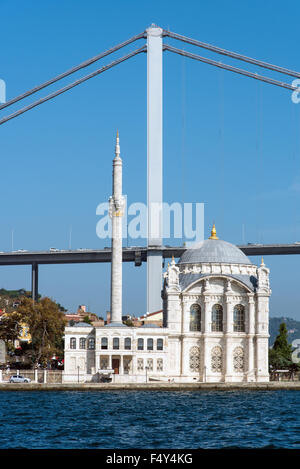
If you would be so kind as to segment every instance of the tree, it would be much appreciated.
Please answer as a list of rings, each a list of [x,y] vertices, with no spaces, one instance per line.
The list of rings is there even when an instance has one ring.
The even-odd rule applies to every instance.
[[[292,361],[292,346],[288,342],[288,333],[287,328],[284,322],[279,325],[279,333],[276,338],[273,347],[269,351],[269,359],[270,371],[274,372],[277,370],[288,369],[290,372],[290,377],[293,379],[295,373],[300,367]]]
[[[32,299],[24,297],[22,299],[18,309],[22,317],[22,321],[28,324],[32,340],[32,359],[35,365],[40,364],[46,364],[53,354],[57,355],[58,354],[63,353],[63,339],[65,324],[64,314],[60,310],[58,305],[48,297],[44,297],[38,302],[34,302]]]
[[[9,348],[13,348],[13,343],[20,335],[22,327],[20,321],[20,314],[17,312],[13,312],[11,313],[7,313],[2,316],[0,323],[0,337],[6,344]]]
[[[82,321],[85,323],[92,324],[90,319],[88,315],[87,315],[85,316],[84,316]]]
[[[288,333],[287,328],[285,323],[284,322],[280,324],[279,329],[279,333],[276,338],[273,347],[273,349],[277,352],[284,358],[289,361],[291,361],[292,348],[290,344],[288,342]]]
[[[127,321],[123,321],[124,324],[130,327],[134,327],[133,321],[130,319],[125,320]]]

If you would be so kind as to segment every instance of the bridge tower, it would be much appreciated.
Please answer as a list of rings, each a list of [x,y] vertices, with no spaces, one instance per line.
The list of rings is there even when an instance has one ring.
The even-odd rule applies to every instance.
[[[148,248],[154,247],[153,251],[148,251],[147,260],[147,312],[152,312],[160,310],[162,306],[161,292],[162,288],[162,248],[163,239],[162,234],[163,225],[162,212],[163,190],[162,171],[162,159],[163,155],[162,144],[162,95],[163,39],[163,29],[152,24],[147,30],[147,193],[148,221],[147,231],[148,241]]]

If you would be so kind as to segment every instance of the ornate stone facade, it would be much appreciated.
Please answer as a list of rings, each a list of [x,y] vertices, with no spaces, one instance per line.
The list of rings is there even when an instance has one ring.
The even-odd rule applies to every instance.
[[[163,292],[166,322],[168,330],[169,343],[173,343],[173,350],[178,352],[178,361],[170,360],[169,372],[181,381],[189,381],[194,378],[203,382],[233,382],[268,381],[268,329],[269,297],[271,293],[269,282],[269,270],[264,263],[257,267],[236,247],[213,236],[213,231],[211,238],[188,250],[183,255],[177,265],[173,259],[164,276],[164,287]]]

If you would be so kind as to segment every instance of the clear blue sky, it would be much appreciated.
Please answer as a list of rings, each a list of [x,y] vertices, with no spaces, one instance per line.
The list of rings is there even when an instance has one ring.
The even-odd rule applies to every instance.
[[[210,224],[215,220],[219,237],[237,245],[243,241],[243,224],[246,242],[300,242],[300,105],[292,104],[290,92],[165,52],[164,59],[164,201],[205,202],[205,236],[209,235]],[[0,251],[11,250],[11,233],[14,229],[14,249],[40,250],[51,247],[68,248],[70,227],[72,227],[72,248],[101,248],[106,244],[96,237],[96,206],[111,195],[111,167],[116,129],[120,130],[121,150],[124,163],[124,190],[129,202],[146,201],[146,55],[140,55],[96,78],[2,126],[0,130],[1,154],[1,212]],[[294,4],[291,10],[283,2],[238,1],[119,1],[114,2],[65,0],[19,1],[0,0],[1,40],[0,77],[7,82],[7,100],[142,31],[153,22],[170,30],[247,55],[300,71],[299,42],[299,5]],[[72,311],[80,304],[87,304],[92,311],[102,315],[109,307],[110,265],[40,266],[40,293],[54,298]],[[271,316],[285,315],[300,319],[299,256],[265,257],[271,272]],[[124,265],[124,313],[138,314],[145,311],[146,268]],[[30,267],[0,267],[0,287],[30,289]],[[199,54],[292,83],[292,79],[196,49]],[[62,86],[100,67],[96,64],[64,81]],[[40,97],[61,85],[55,85],[35,96]],[[183,44],[184,49],[195,50]]]

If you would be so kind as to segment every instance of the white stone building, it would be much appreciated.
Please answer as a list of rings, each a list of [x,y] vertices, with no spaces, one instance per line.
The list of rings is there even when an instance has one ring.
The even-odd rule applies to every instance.
[[[253,265],[243,252],[234,245],[218,239],[214,225],[210,238],[186,250],[176,265],[174,258],[164,274],[164,283],[162,291],[163,305],[163,328],[149,324],[141,327],[127,327],[122,322],[122,239],[120,235],[122,231],[122,161],[119,154],[119,140],[117,136],[116,153],[113,176],[113,195],[110,199],[110,211],[112,223],[111,323],[102,327],[95,327],[82,323],[65,329],[65,359],[64,382],[95,381],[107,370],[114,382],[144,382],[148,380],[157,380],[181,382],[269,382],[268,363],[268,349],[269,297],[271,292],[269,284],[269,270],[262,261],[259,267]]]

